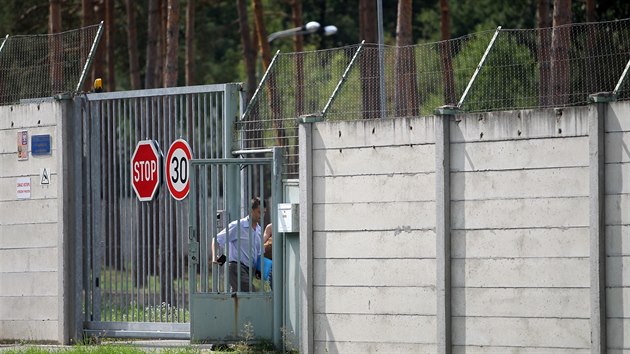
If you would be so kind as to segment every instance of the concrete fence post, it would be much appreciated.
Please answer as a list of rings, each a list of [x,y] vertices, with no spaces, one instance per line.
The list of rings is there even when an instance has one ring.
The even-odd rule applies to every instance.
[[[315,116],[300,116],[299,121],[299,130],[298,134],[299,144],[299,217],[300,222],[299,231],[299,255],[300,262],[299,266],[300,292],[299,296],[300,306],[300,320],[299,347],[301,353],[314,353],[313,288],[313,237],[312,196],[313,192],[312,129],[312,123],[323,120],[320,114]]]
[[[591,335],[591,354],[605,354],[607,347],[606,314],[606,262],[605,239],[605,190],[604,186],[605,180],[605,159],[604,142],[606,110],[610,101],[615,99],[610,93],[601,93],[589,96],[589,102],[593,103],[589,113],[589,224],[590,252],[590,281]]]
[[[436,333],[437,353],[448,354],[452,353],[451,346],[452,333],[451,316],[451,263],[450,198],[450,122],[452,118],[458,111],[456,107],[444,106],[435,110],[435,166],[436,196],[436,268],[437,328]]]

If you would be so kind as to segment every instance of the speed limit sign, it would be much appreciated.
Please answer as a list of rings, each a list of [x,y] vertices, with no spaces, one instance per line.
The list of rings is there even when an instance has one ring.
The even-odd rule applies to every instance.
[[[188,195],[190,188],[189,178],[190,172],[190,166],[189,162],[192,158],[192,153],[189,145],[184,139],[177,139],[169,146],[165,167],[167,184],[171,195],[177,200],[182,200]]]

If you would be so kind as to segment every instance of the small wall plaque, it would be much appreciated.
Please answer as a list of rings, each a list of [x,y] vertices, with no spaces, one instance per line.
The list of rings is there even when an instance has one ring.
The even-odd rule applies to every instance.
[[[51,153],[51,135],[47,134],[42,135],[32,135],[31,142],[32,146],[31,147],[31,152],[33,156],[37,156],[50,155]]]

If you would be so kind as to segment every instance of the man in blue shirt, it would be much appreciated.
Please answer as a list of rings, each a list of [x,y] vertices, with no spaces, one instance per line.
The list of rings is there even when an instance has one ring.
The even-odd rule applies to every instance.
[[[253,290],[249,280],[250,267],[253,275],[255,271],[254,267],[256,259],[261,253],[261,228],[260,224],[261,214],[260,198],[254,197],[251,202],[251,208],[250,215],[230,223],[227,230],[225,228],[217,235],[216,240],[221,249],[225,249],[226,241],[228,244],[228,264],[229,282],[231,287],[231,291],[242,291],[247,292]]]

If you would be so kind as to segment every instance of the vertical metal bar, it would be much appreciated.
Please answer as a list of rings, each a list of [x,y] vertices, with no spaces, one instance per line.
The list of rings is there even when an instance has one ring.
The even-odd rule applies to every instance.
[[[328,111],[336,97],[342,85],[344,84],[348,77],[348,75],[356,60],[358,56],[361,52],[364,46],[365,40],[363,40],[360,44],[357,50],[354,54],[350,62],[346,68],[342,76],[324,107],[322,111],[322,116],[325,117]]]
[[[282,314],[283,294],[283,284],[282,271],[284,267],[282,250],[282,241],[277,232],[277,227],[273,228],[273,240],[272,247],[273,261],[272,274],[273,292],[273,342],[278,349],[282,343],[281,331],[283,326]],[[282,199],[281,190],[282,168],[283,164],[282,149],[278,147],[273,147],[273,163],[271,167],[272,197],[272,220],[277,220],[277,211],[278,201]]]
[[[173,206],[175,201],[171,198],[168,201],[168,210],[167,227],[169,238],[169,249],[176,249],[177,241],[177,231],[175,228],[175,233],[171,232],[174,226],[172,223],[174,216]],[[166,116],[168,121],[168,136],[170,141],[174,141],[173,125],[173,96],[168,96],[167,103],[167,112]],[[169,283],[169,296],[171,308],[169,322],[175,322],[175,309],[178,305],[175,301],[174,281],[175,279],[171,279]],[[173,274],[177,278],[176,268],[177,254],[174,255],[175,252],[168,252],[169,255],[168,266],[170,277],[173,278]]]
[[[140,207],[137,199],[134,194],[131,194],[131,205],[133,212],[132,223],[135,227],[132,234],[136,245],[133,253],[135,256],[132,263],[136,267],[133,267],[133,275],[134,279],[133,294],[134,304],[132,310],[132,321],[139,320],[140,313],[136,310],[139,306],[139,301],[140,291],[139,286],[141,283],[140,277],[141,277],[140,259],[141,241],[141,237],[140,233],[141,229],[141,215],[138,214]],[[135,147],[139,139],[140,135],[141,103],[141,99],[134,99],[133,102],[134,117],[133,121],[134,127],[134,135],[131,141],[132,141],[131,148]]]
[[[95,38],[93,42],[85,64],[79,79],[79,81],[76,87],[75,92],[79,92],[86,78],[88,70],[90,66],[96,51],[97,46],[100,41],[102,35],[103,29],[103,21],[101,21]]]
[[[166,303],[163,296],[164,290],[168,283],[167,274],[165,271],[164,259],[166,256],[165,234],[164,227],[165,219],[164,215],[165,205],[168,193],[165,192],[158,195],[159,201],[157,214],[158,218],[158,226],[159,236],[158,249],[159,275],[156,280],[159,280],[159,292],[158,296],[159,312],[159,322],[164,322],[164,311],[166,310],[163,305]],[[165,136],[165,121],[164,102],[165,96],[159,96],[157,101],[158,119],[157,123],[158,127],[158,135],[164,149],[168,149],[168,141]]]
[[[269,66],[264,74],[249,103],[244,113],[242,114],[241,119],[242,121],[245,118],[251,109],[251,108],[258,98],[258,96],[260,93],[261,89],[265,84],[269,76],[269,74],[273,68],[277,58],[279,56],[280,50],[278,50],[275,54],[271,61]],[[225,105],[224,108],[225,110]]]
[[[83,321],[90,321],[92,311],[91,302],[93,286],[91,281],[92,277],[92,267],[90,263],[92,250],[92,239],[91,235],[92,227],[92,195],[89,191],[92,184],[92,173],[91,162],[92,158],[90,154],[92,143],[92,130],[91,128],[92,120],[90,116],[90,103],[86,98],[81,100],[84,109],[81,110],[82,119],[85,139],[87,142],[84,147],[84,152],[85,160],[84,164],[85,172],[85,180],[83,194],[85,197],[85,209],[82,217],[85,222],[85,232],[83,257],[83,288],[84,286],[83,299],[84,312]]]
[[[142,224],[142,237],[141,260],[142,274],[141,272],[142,280],[141,282],[142,286],[142,304],[141,308],[142,320],[144,323],[146,320],[146,305],[148,298],[147,290],[149,281],[146,255],[148,242],[147,241],[148,221],[147,223],[146,203],[140,203]],[[143,101],[144,110],[142,116],[141,126],[144,134],[144,138],[148,139],[148,134],[146,131],[148,128],[148,115],[149,117],[148,108],[148,98],[144,98]]]
[[[620,90],[622,86],[626,79],[628,72],[630,69],[630,59],[629,59],[622,74],[619,79],[614,89],[612,94],[615,99],[617,98]]]
[[[115,276],[114,298],[115,300],[115,319],[116,321],[120,320],[119,315],[121,312],[120,301],[121,289],[118,288],[122,283],[122,270],[120,258],[122,251],[122,239],[120,236],[120,228],[118,214],[120,211],[120,204],[119,193],[121,185],[120,184],[120,170],[118,160],[118,116],[120,100],[112,101],[112,111],[113,133],[112,137],[114,145],[113,144],[114,186],[113,194],[114,200],[114,212],[113,216],[114,224],[114,249],[115,259],[114,263],[116,271]]]
[[[94,247],[94,260],[93,278],[92,280],[95,285],[94,302],[94,321],[101,321],[102,279],[101,269],[103,258],[103,250],[102,214],[101,191],[102,187],[101,182],[101,161],[102,151],[100,147],[103,145],[102,138],[101,116],[102,114],[100,102],[96,102],[96,116],[94,120],[94,135],[93,146],[98,146],[100,149],[92,149],[92,168],[95,178],[92,191],[92,198],[94,209],[93,237]]]
[[[85,102],[86,110],[84,113],[84,126],[87,129],[86,134],[88,142],[85,147],[86,164],[85,162],[87,181],[85,193],[86,197],[86,209],[85,213],[86,223],[85,229],[86,233],[85,249],[86,255],[84,265],[86,271],[84,273],[84,286],[87,288],[84,296],[85,310],[85,321],[89,321],[93,320],[93,306],[94,282],[93,277],[94,275],[92,262],[94,249],[93,234],[93,222],[95,214],[93,208],[93,187],[93,177],[94,169],[92,165],[92,149],[94,145],[94,134],[91,104],[86,98]]]
[[[180,314],[180,321],[186,322],[186,293],[187,291],[182,280],[179,288],[180,296],[180,304],[178,313]],[[185,256],[184,237],[180,237],[181,243],[181,255],[180,259],[181,279],[186,279],[185,274],[188,274],[189,279],[196,278],[196,274],[188,272],[185,266]],[[184,137],[184,97],[179,94],[177,119],[179,119],[179,137]],[[177,209],[181,235],[184,235],[185,230],[184,207],[182,203],[176,203],[178,207]]]
[[[261,200],[266,197],[264,192],[265,186],[264,182],[265,183],[264,173],[265,165],[261,163],[258,167],[259,171],[258,170],[259,180],[259,189],[261,197]],[[261,275],[265,274],[264,271],[264,262],[262,258],[261,259]],[[263,243],[261,243],[261,258],[264,253],[264,250]],[[264,291],[264,286],[261,286],[261,291]],[[264,235],[264,229],[263,227],[262,232]],[[263,280],[260,282],[264,284]],[[263,279],[262,275],[260,279]],[[264,214],[263,216],[263,221],[264,219]],[[264,221],[263,224],[264,226]]]
[[[203,168],[199,168],[200,178],[199,186],[201,190],[200,203],[201,214],[200,227],[199,239],[200,247],[200,258],[199,256],[201,279],[201,292],[208,292],[208,264],[207,260],[211,257],[208,257],[208,248],[207,237],[208,233],[207,226],[207,180],[206,169],[204,166]],[[190,208],[189,213],[192,214],[196,213],[195,209]],[[191,189],[197,187],[192,184],[192,179],[190,183]],[[191,171],[191,176],[197,172],[195,171]]]
[[[130,259],[127,259],[125,255],[128,251],[129,256],[131,256],[133,248],[133,234],[131,231],[131,227],[132,223],[130,219],[132,214],[130,208],[129,197],[129,187],[131,183],[129,176],[131,176],[130,165],[130,155],[127,148],[132,146],[127,139],[131,139],[131,109],[129,100],[122,101],[123,107],[123,120],[125,129],[122,133],[121,139],[125,160],[121,165],[123,170],[121,181],[123,184],[122,193],[122,197],[124,201],[124,206],[123,215],[127,216],[123,218],[125,227],[122,234],[129,239],[125,244],[129,247],[123,254],[123,265],[125,269],[124,290],[125,294],[123,298],[125,302],[124,307],[124,313],[128,315],[129,314],[130,294],[129,283],[130,267],[126,266],[131,264]]]
[[[501,29],[501,26],[498,26],[488,46],[481,59],[479,64],[476,69],[467,86],[460,100],[457,105],[458,108],[461,108],[467,96],[469,91],[474,83],[478,74],[483,66],[487,57],[495,42]]]
[[[197,289],[196,280],[196,273],[195,266],[192,253],[193,252],[192,248],[196,240],[194,226],[196,223],[196,212],[191,212],[194,210],[197,203],[197,194],[195,189],[190,194],[189,204],[189,208],[191,211],[188,215],[189,219],[188,237],[189,251],[189,287],[188,291],[190,295],[195,294]],[[190,180],[191,186],[196,186],[195,173],[190,173]],[[194,169],[196,170],[196,165]]]

